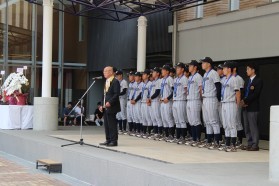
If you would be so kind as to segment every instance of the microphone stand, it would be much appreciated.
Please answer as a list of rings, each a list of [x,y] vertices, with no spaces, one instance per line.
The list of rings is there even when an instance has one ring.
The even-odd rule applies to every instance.
[[[82,96],[74,107],[70,112],[68,115],[70,115],[78,105],[80,102],[81,104],[81,117],[80,121],[81,119],[80,128],[80,140],[78,142],[74,142],[69,144],[61,145],[61,147],[63,147],[73,145],[79,144],[81,145],[85,145],[92,146],[89,144],[84,143],[82,132],[83,130],[83,122],[82,124],[83,118],[82,120],[83,116],[83,99],[91,88],[95,83],[96,80],[94,78],[94,80],[87,90],[86,91]]]

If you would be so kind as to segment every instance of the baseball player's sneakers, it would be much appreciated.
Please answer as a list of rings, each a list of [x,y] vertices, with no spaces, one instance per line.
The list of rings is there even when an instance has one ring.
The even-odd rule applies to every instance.
[[[186,137],[185,140],[188,141],[192,141],[192,137],[188,136],[190,137]]]
[[[221,146],[221,147],[217,149],[220,151],[225,151],[230,147],[226,146]]]
[[[229,147],[226,149],[226,152],[237,152],[237,148],[233,146]]]
[[[185,145],[190,146],[194,143],[196,142],[194,141],[187,141],[185,144]]]
[[[157,137],[158,134],[153,134],[155,135],[151,135],[147,138],[153,140]]]
[[[216,143],[215,144],[210,146],[208,149],[211,150],[216,150],[220,148],[220,145]]]
[[[194,143],[190,146],[194,147],[197,147],[202,144],[200,141],[198,141]]]
[[[139,134],[137,132],[133,132],[131,136],[137,136]]]
[[[127,135],[131,134],[130,133],[129,131],[126,131],[122,134]]]
[[[185,144],[186,142],[186,141],[182,136],[177,142],[177,144]]]
[[[168,142],[173,143],[177,143],[178,141],[179,140],[173,137],[173,139],[168,140]]]
[[[201,144],[197,146],[200,148],[206,148],[206,147],[208,143],[201,142]]]
[[[142,138],[147,139],[148,139],[150,135],[148,134],[146,134],[142,136]]]
[[[160,141],[164,138],[164,136],[160,134],[155,138],[155,140]]]
[[[123,131],[119,130],[118,133],[120,135],[124,134],[123,133]]]
[[[175,140],[173,136],[170,135],[166,140],[166,142],[170,142],[171,143]]]
[[[163,136],[158,140],[161,141],[167,141],[168,139],[168,137],[163,137]]]
[[[242,149],[244,145],[239,143],[237,143],[236,146],[237,149]]]

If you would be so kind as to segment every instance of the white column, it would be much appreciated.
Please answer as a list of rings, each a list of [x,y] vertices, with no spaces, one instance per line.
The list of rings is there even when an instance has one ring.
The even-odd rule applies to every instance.
[[[42,83],[42,97],[35,97],[34,100],[33,128],[35,130],[44,130],[48,131],[57,130],[58,126],[58,98],[54,97],[51,97],[51,93],[52,71],[52,42],[53,36],[52,38],[53,26],[53,0],[43,0],[43,46],[42,51],[43,49]]]
[[[138,19],[138,39],[137,56],[137,71],[144,71],[146,67],[146,38],[147,24],[147,20],[145,16],[140,16]]]
[[[177,49],[177,14],[175,11],[173,14],[173,24],[172,39],[172,63],[174,67],[176,63]]]
[[[269,177],[271,181],[278,182],[279,184],[279,145],[278,147],[279,141],[278,135],[279,133],[279,106],[272,106],[270,110],[270,143],[269,162]]]
[[[52,45],[53,25],[53,0],[43,0],[43,46],[42,50],[43,54],[42,78],[42,97],[51,97],[51,91],[52,71]]]

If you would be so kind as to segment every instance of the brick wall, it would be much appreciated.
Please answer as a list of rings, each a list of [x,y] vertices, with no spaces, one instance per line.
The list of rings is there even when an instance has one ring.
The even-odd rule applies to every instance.
[[[215,2],[204,5],[204,16],[202,17],[206,17],[215,16],[221,13],[228,12],[230,9],[230,0],[221,0],[216,2]],[[182,23],[196,18],[196,7],[192,7],[194,8],[185,9],[177,12],[178,25],[180,23]],[[265,4],[271,1],[269,0],[240,0],[240,10],[243,10],[253,8],[259,5]]]
[[[243,10],[253,8],[259,5],[268,3],[269,2],[271,1],[269,0],[240,0],[240,10]]]

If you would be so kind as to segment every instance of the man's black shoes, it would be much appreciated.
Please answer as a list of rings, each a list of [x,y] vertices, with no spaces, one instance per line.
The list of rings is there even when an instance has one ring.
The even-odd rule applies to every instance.
[[[111,142],[107,144],[107,147],[111,147],[118,146],[117,142]]]
[[[105,141],[105,142],[98,144],[104,146],[105,146],[109,144],[110,142],[109,141]]]

